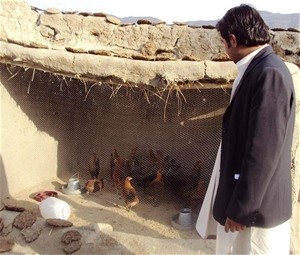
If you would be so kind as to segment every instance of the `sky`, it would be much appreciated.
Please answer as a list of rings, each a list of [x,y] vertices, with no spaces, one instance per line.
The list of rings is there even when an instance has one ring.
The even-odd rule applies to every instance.
[[[300,8],[296,8],[299,4],[299,0],[245,0],[245,2],[237,0],[207,0],[203,1],[199,0],[150,0],[146,1],[140,0],[26,0],[30,5],[43,9],[55,7],[63,11],[71,11],[94,12],[92,13],[100,12],[116,16],[120,18],[132,16],[143,16],[141,17],[151,16],[170,23],[176,21],[181,22],[199,20],[213,20],[220,19],[225,14],[227,10],[242,3],[249,4],[261,11],[267,11],[275,13],[287,14],[292,13],[300,13]]]

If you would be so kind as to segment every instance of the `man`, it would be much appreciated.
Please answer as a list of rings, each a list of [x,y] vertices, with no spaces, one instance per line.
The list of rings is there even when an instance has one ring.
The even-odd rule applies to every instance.
[[[222,19],[218,22],[216,27],[220,34],[227,54],[236,63],[238,70],[238,76],[235,80],[233,85],[230,103],[223,116],[222,131],[222,139],[208,190],[198,218],[196,227],[201,236],[205,235],[214,227],[208,215],[212,209],[214,218],[217,222],[216,254],[289,254],[291,204],[291,151],[295,114],[295,97],[292,78],[290,73],[284,63],[274,52],[268,44],[270,40],[269,29],[257,11],[248,5],[241,5],[228,10]]]

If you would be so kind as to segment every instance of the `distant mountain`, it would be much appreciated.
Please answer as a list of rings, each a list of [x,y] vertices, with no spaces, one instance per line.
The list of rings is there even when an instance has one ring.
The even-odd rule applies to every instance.
[[[120,19],[122,23],[126,24],[137,23],[138,20],[146,20],[150,21],[154,23],[156,23],[162,20],[152,17],[148,16],[144,17],[128,16],[130,17],[118,18]]]
[[[300,13],[286,14],[275,13],[271,13],[266,11],[261,11],[260,13],[268,26],[271,28],[286,28],[284,29],[290,28],[294,28],[299,29],[300,27]]]
[[[300,29],[300,13],[287,14],[273,13],[265,11],[260,11],[261,16],[262,16],[266,23],[270,28],[270,29],[277,28],[286,29],[291,28]],[[134,17],[130,16],[130,17],[119,18],[122,22],[123,23],[135,23],[139,20],[147,20],[155,23],[160,21],[159,19],[152,17]],[[197,26],[210,25],[215,26],[218,21],[219,20],[197,20],[195,21],[186,21],[185,23],[192,26]]]
[[[266,23],[269,27],[270,29],[279,28],[285,29],[292,28],[299,29],[300,27],[300,13],[287,14],[273,13],[265,11],[260,11],[260,13]],[[218,21],[219,20],[211,20],[207,21],[203,20],[198,20],[196,21],[188,21],[187,24],[190,25],[196,26],[205,25],[210,25],[215,26]]]

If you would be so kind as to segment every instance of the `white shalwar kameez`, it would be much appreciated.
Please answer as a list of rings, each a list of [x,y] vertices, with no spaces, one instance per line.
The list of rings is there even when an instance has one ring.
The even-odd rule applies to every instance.
[[[202,238],[206,238],[210,235],[216,235],[216,254],[252,254],[285,255],[289,255],[290,239],[290,220],[287,221],[278,226],[271,228],[267,228],[249,227],[242,231],[230,232],[226,233],[224,228],[225,227],[215,221],[212,214],[213,210],[213,206],[219,181],[220,173],[221,151],[221,143],[220,143],[210,181],[198,218],[196,224],[196,229]],[[238,75],[233,84],[231,95],[231,100],[242,77],[249,64],[256,54],[267,45],[266,45],[251,53],[242,59],[237,63]]]

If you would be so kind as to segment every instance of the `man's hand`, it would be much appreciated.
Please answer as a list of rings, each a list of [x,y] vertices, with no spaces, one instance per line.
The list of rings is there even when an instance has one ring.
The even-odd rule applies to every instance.
[[[225,230],[226,234],[230,229],[231,232],[240,231],[244,230],[246,227],[246,226],[236,222],[228,218],[227,217],[225,224]]]

